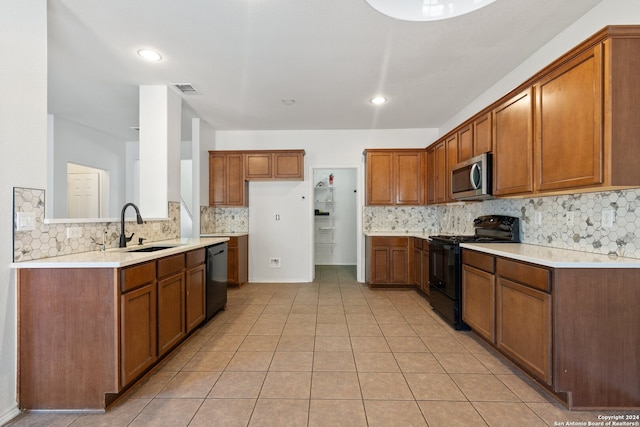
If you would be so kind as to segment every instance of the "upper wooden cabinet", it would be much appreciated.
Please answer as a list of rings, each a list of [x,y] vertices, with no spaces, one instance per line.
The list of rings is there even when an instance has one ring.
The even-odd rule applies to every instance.
[[[458,160],[461,161],[467,160],[473,157],[473,123],[468,123],[461,128],[457,131],[458,145]]]
[[[255,150],[251,151],[209,151],[209,206],[225,206],[237,207],[248,206],[248,186],[247,181],[256,180],[304,180],[304,150]]]
[[[500,105],[493,110],[493,155],[493,193],[497,196],[502,196],[529,193],[533,191],[533,102],[532,89],[530,88]]]
[[[428,189],[427,200],[427,204],[445,203],[447,199],[447,181],[446,177],[447,167],[447,153],[445,141],[441,141],[431,146],[427,149],[427,161],[428,165],[427,176],[427,183]]]
[[[486,152],[491,152],[493,147],[492,140],[492,118],[491,111],[482,115],[473,122],[473,155],[476,156]]]
[[[247,184],[244,178],[244,158],[242,152],[234,151],[209,151],[209,202],[210,206],[234,206],[236,207],[247,206]]]
[[[366,198],[366,205],[423,205],[425,201],[425,185],[426,173],[424,149],[375,149],[373,150],[365,150]]]
[[[303,158],[304,154],[304,150],[287,150],[283,151],[250,151],[244,152],[245,166],[245,179],[249,181],[254,180],[304,180],[304,163]]]
[[[603,183],[603,129],[602,125],[603,107],[603,78],[602,45],[598,44],[541,79],[534,87],[536,95],[536,174],[536,187],[540,190],[554,190],[599,184]]]

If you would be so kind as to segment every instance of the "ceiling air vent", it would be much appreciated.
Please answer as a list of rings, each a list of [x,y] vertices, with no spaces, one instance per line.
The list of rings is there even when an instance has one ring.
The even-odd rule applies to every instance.
[[[174,83],[173,86],[175,87],[183,93],[187,95],[196,95],[199,93],[198,92],[191,83]]]

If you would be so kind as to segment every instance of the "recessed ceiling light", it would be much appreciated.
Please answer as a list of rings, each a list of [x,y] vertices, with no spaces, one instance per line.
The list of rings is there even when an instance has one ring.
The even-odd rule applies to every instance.
[[[162,56],[157,52],[153,50],[147,49],[139,49],[137,52],[140,57],[146,60],[151,61],[158,61],[162,60]]]
[[[412,21],[426,21],[446,19],[451,18],[468,13],[493,3],[496,0],[365,0],[368,4],[379,12],[390,17],[401,20]]]
[[[375,105],[379,105],[383,104],[387,102],[387,100],[385,97],[379,96],[373,97],[375,98],[370,99],[370,103]]]

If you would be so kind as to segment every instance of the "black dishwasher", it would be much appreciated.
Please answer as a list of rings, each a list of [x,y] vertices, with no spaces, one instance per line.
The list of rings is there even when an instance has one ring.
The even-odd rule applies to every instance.
[[[210,320],[217,312],[225,308],[227,300],[227,242],[217,244],[206,247],[206,321]]]

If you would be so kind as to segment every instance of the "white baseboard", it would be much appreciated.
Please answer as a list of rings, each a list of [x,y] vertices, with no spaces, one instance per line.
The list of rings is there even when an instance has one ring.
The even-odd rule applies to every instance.
[[[17,406],[16,406],[12,408],[1,414],[0,415],[0,426],[2,426],[9,422],[14,418],[17,417],[21,413]]]

